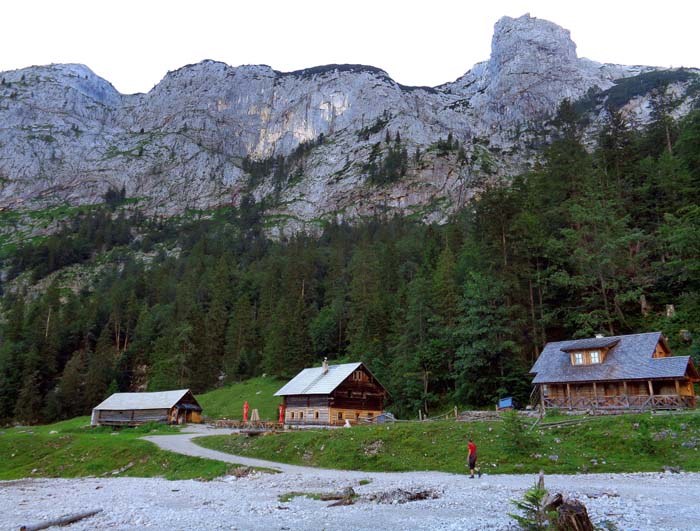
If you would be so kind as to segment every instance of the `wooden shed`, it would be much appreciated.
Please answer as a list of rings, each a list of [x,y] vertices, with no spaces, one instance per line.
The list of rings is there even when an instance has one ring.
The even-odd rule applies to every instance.
[[[202,408],[189,389],[158,392],[115,393],[94,408],[92,412],[91,425],[99,425],[132,426],[152,422],[161,422],[171,424],[200,423]]]
[[[694,407],[696,403],[694,383],[700,381],[699,374],[689,356],[672,356],[666,340],[660,332],[592,338],[551,343],[547,344],[530,371],[534,375],[533,383],[540,392],[540,403],[543,408],[555,408],[569,410],[629,410],[676,409]]]
[[[285,408],[285,424],[294,425],[344,425],[346,421],[355,424],[363,420],[373,419],[383,413],[383,406],[387,391],[361,362],[336,365],[329,365],[325,359],[321,367],[304,369],[274,395],[282,397]]]

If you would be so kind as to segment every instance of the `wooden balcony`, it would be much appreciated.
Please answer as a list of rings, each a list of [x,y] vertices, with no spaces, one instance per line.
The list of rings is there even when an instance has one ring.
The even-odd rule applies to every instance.
[[[552,408],[576,410],[589,410],[593,409],[608,410],[636,410],[641,411],[663,409],[677,409],[694,408],[696,404],[696,396],[669,395],[620,395],[616,396],[601,396],[595,397],[585,396],[559,397],[543,398],[544,408]]]

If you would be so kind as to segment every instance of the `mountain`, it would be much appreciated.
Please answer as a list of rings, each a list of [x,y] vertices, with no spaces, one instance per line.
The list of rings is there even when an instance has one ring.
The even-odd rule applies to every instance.
[[[38,66],[0,73],[0,208],[14,210],[39,209],[58,204],[88,204],[102,201],[106,190],[123,188],[129,198],[137,198],[147,212],[171,215],[190,209],[207,209],[239,202],[245,194],[267,199],[283,230],[292,231],[330,219],[351,219],[379,212],[400,212],[439,222],[490,182],[528,170],[548,135],[547,123],[563,99],[580,100],[588,119],[588,132],[592,136],[604,121],[606,103],[621,109],[632,126],[649,122],[653,98],[662,93],[674,99],[673,114],[682,115],[698,104],[698,70],[666,70],[652,67],[603,64],[579,57],[568,31],[550,22],[525,15],[517,18],[504,17],[496,23],[489,60],[478,64],[456,81],[435,87],[409,87],[398,84],[379,68],[360,65],[329,65],[284,73],[263,65],[233,67],[211,59],[170,72],[147,94],[123,95],[85,66],[72,64]]]

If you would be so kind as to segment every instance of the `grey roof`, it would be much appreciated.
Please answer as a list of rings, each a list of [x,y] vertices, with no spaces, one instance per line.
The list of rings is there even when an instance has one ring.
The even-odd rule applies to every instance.
[[[327,373],[323,374],[323,367],[308,368],[304,369],[285,385],[276,392],[274,396],[297,395],[314,395],[318,394],[323,395],[329,394],[357,369],[362,366],[361,362],[336,365],[329,365]]]
[[[601,348],[608,348],[620,341],[618,337],[596,337],[586,339],[571,341],[565,346],[560,349],[567,352],[573,351]]]
[[[611,381],[621,380],[683,378],[690,365],[691,373],[697,375],[689,356],[674,356],[663,358],[652,358],[657,344],[662,337],[660,332],[647,333],[609,337],[604,339],[616,341],[605,357],[603,363],[572,366],[570,354],[566,351],[585,348],[601,348],[599,343],[583,343],[589,340],[579,340],[548,343],[529,372],[534,375],[533,384],[564,382]],[[591,345],[586,347],[578,346],[582,344]]]
[[[155,409],[170,409],[180,401],[189,391],[189,389],[176,390],[159,392],[115,393],[94,408],[94,410],[132,410]]]

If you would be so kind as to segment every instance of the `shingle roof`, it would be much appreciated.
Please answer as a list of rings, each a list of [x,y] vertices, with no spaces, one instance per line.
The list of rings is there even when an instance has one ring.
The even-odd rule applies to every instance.
[[[323,367],[309,368],[304,369],[289,382],[276,392],[274,396],[296,395],[329,394],[357,369],[363,364],[360,362],[336,365],[329,365],[327,373],[323,374]]]
[[[132,410],[155,409],[170,409],[188,393],[189,389],[176,390],[160,392],[115,393],[94,408],[96,410]]]
[[[534,375],[533,384],[562,382],[605,381],[645,379],[683,378],[691,364],[691,372],[696,373],[688,356],[673,356],[665,358],[652,358],[658,342],[662,337],[660,332],[607,337],[603,339],[616,341],[605,357],[603,363],[587,365],[571,365],[570,354],[566,351],[587,348],[602,348],[599,343],[584,343],[586,340],[556,342],[548,343],[529,372]],[[581,343],[588,346],[582,347]],[[591,338],[598,340],[602,338]]]
[[[596,337],[586,339],[571,341],[564,347],[560,349],[567,352],[581,350],[601,348],[608,348],[620,341],[618,337]]]

